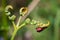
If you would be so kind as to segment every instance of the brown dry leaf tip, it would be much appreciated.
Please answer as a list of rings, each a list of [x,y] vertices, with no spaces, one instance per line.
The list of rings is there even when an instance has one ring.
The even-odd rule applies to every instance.
[[[20,11],[20,15],[23,16],[28,12],[28,8],[27,7],[23,7],[18,11]]]

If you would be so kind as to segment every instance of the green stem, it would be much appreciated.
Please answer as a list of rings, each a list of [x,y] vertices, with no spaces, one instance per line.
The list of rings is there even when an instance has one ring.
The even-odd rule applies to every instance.
[[[19,25],[22,17],[20,16],[18,21],[17,24],[17,28]]]
[[[20,30],[21,27],[26,25],[26,23],[24,23],[18,27]]]
[[[14,31],[12,35],[11,40],[14,40],[14,38],[18,30],[17,29],[15,30]]]
[[[16,28],[16,26],[13,20],[12,23],[15,31]]]
[[[25,25],[27,24],[24,23],[21,25],[16,29],[14,31],[12,35],[11,40],[14,40],[14,38],[18,30]]]

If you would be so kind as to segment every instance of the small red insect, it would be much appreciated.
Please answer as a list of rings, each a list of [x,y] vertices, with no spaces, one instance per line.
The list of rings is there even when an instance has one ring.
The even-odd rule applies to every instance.
[[[37,32],[40,32],[47,28],[48,27],[38,27],[36,28]]]

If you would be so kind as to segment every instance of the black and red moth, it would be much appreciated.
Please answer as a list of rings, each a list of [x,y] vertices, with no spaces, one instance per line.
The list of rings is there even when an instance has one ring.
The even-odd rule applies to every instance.
[[[37,27],[36,30],[38,32],[40,32],[47,28],[48,27]]]

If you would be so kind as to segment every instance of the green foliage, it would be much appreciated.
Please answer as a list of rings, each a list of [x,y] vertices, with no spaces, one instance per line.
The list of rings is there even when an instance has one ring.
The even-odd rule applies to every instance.
[[[24,26],[20,29],[18,30],[17,35],[22,36],[20,37],[24,38],[24,33],[25,35],[26,31],[31,31],[33,39],[34,40],[59,40],[59,36],[60,34],[59,33],[60,27],[59,23],[60,25],[60,6],[58,5],[60,5],[57,1],[59,0],[41,0],[40,2],[36,7],[30,14],[28,17],[29,17],[28,19],[24,20],[25,21],[21,24],[25,25],[27,23],[31,22],[31,24],[36,24],[36,21],[35,20],[43,22],[43,23],[47,20],[51,21],[50,22],[50,26],[49,24],[48,28],[43,31],[39,33],[36,31],[36,27],[38,26],[32,25],[28,25]],[[8,37],[7,32],[9,31],[10,27],[8,26],[12,26],[8,24],[10,23],[7,21],[7,16],[6,16],[4,11],[6,4],[6,0],[2,0],[2,8],[0,8],[0,15],[1,13],[0,18],[0,36],[2,36],[6,39],[5,40],[9,39],[8,38],[7,35]],[[8,18],[10,18],[10,19],[15,20],[15,16],[12,16]],[[27,4],[25,5],[27,5],[33,0],[27,0]],[[31,21],[29,18],[34,19],[34,21]],[[15,26],[17,25],[15,25],[13,21],[13,25]],[[6,14],[9,15],[10,15],[10,13]],[[23,25],[18,25],[21,26]],[[2,10],[3,10],[3,11],[2,12]],[[11,20],[9,20],[9,21],[10,21]],[[16,27],[16,28],[17,28],[18,27]],[[2,34],[3,35],[1,35],[1,34]]]

